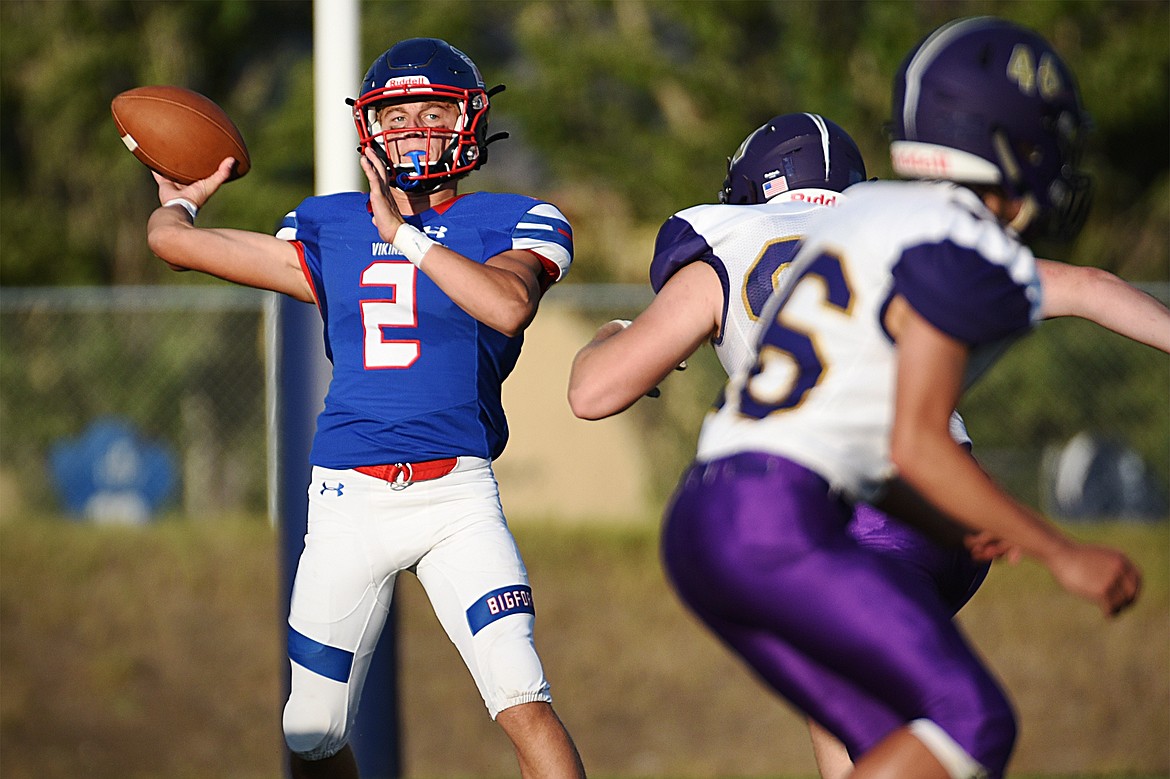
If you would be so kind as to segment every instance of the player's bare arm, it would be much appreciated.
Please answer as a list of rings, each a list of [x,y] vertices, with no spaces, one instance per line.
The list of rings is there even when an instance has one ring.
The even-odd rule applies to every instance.
[[[403,220],[398,197],[409,203],[408,197],[388,184],[386,167],[368,148],[360,161],[370,186],[373,220],[382,239],[409,253],[411,243],[417,255],[407,254],[460,308],[479,321],[509,336],[522,332],[535,316],[543,290],[540,280],[544,271],[539,258],[531,252],[520,250],[503,252],[481,264],[424,237],[420,238],[421,233]]]
[[[1140,573],[1125,556],[1113,550],[1079,544],[1059,531],[1054,525],[1001,490],[949,435],[947,421],[961,393],[967,354],[967,347],[931,325],[900,298],[891,305],[899,307],[897,389],[890,455],[901,477],[914,487],[923,497],[967,527],[989,532],[1045,565],[1061,585],[1071,593],[1097,603],[1105,614],[1113,615],[1135,601],[1140,585]]]
[[[716,271],[704,262],[694,262],[679,270],[662,288],[648,307],[626,328],[609,322],[600,328],[592,341],[577,353],[571,370],[568,393],[569,403],[575,415],[584,419],[600,419],[623,411],[656,386],[705,341],[717,335],[722,311],[722,290]]]
[[[1024,553],[1042,560],[1055,554],[1064,541],[1056,530],[1000,491],[949,434],[948,421],[960,395],[967,356],[966,346],[933,327],[900,297],[891,302],[889,322],[898,323],[891,331],[898,343],[896,401],[891,443],[891,458],[900,477],[941,510],[972,530],[987,530],[1019,546]]]
[[[311,288],[301,269],[297,251],[291,243],[266,234],[234,229],[196,227],[192,216],[183,205],[161,206],[150,215],[147,226],[147,237],[151,250],[173,269],[201,271],[228,281],[282,293],[305,302],[313,301]],[[234,160],[227,157],[211,177],[183,186],[158,174],[153,174],[158,184],[160,204],[180,199],[189,201],[196,209],[201,208],[230,176]]]
[[[1136,341],[1170,353],[1170,310],[1156,299],[1109,272],[1095,267],[1077,266],[1062,262],[1037,259],[1037,269],[1043,288],[1042,314],[1046,318],[1074,316],[1088,320]]]

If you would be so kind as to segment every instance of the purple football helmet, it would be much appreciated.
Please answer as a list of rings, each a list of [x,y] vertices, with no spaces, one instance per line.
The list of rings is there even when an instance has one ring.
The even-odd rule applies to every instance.
[[[1091,188],[1089,178],[1076,169],[1089,120],[1083,110],[1074,76],[1050,44],[1036,33],[1011,22],[990,16],[957,20],[939,28],[908,54],[894,80],[891,157],[895,173],[906,178],[948,180],[962,183],[1000,186],[1008,196],[1024,200],[1023,217],[1016,226],[1061,238],[1072,238],[1079,230],[1087,213]]]
[[[817,114],[796,113],[776,116],[750,134],[741,144],[734,156],[729,158],[727,176],[719,195],[719,202],[727,204],[752,204],[763,203],[784,192],[804,188],[816,188],[841,192],[849,186],[866,179],[865,166],[860,151],[851,137],[835,123]]]
[[[415,38],[399,42],[376,59],[364,77],[358,99],[350,101],[360,141],[359,150],[370,147],[391,172],[391,184],[406,191],[424,193],[433,191],[446,182],[462,177],[486,162],[488,144],[505,136],[506,132],[487,137],[489,97],[503,90],[503,85],[487,90],[475,64],[463,53],[442,40],[433,38]],[[433,127],[387,129],[380,126],[377,112],[386,104],[397,102],[415,102],[428,100],[449,101],[458,104],[460,116],[453,130]],[[409,134],[417,137],[421,132],[429,139],[441,138],[446,140],[445,150],[438,160],[429,160],[423,152],[412,153],[409,160],[393,165],[386,152],[386,145]]]

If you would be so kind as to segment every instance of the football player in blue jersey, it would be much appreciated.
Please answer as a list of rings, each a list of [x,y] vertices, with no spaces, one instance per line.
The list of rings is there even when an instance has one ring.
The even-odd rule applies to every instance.
[[[293,678],[283,721],[293,777],[358,777],[357,766],[348,740],[369,662],[387,617],[396,577],[405,570],[418,575],[447,634],[459,650],[491,716],[511,739],[524,777],[580,777],[585,773],[574,743],[551,705],[550,689],[533,641],[534,602],[525,567],[504,518],[491,464],[509,437],[500,395],[544,291],[568,271],[573,255],[572,230],[553,204],[515,194],[458,194],[458,181],[487,160],[490,91],[470,58],[440,39],[418,38],[399,42],[374,61],[352,106],[371,195],[355,192],[308,198],[286,216],[276,236],[193,226],[196,212],[228,177],[233,161],[228,159],[212,177],[185,187],[157,176],[161,204],[147,222],[150,248],[172,266],[278,292],[317,305],[324,320],[325,348],[334,369],[312,447],[308,529],[293,588],[287,640]]]
[[[575,412],[584,418],[602,418],[626,408],[653,387],[705,340],[711,339],[724,368],[730,373],[752,362],[753,333],[763,299],[783,280],[795,245],[815,209],[810,204],[835,205],[849,198],[833,194],[865,175],[855,145],[841,129],[815,115],[778,116],[750,135],[730,162],[728,178],[720,201],[740,206],[697,206],[674,215],[660,232],[651,269],[652,284],[658,294],[649,308],[631,323],[616,321],[603,326],[574,361],[568,397]],[[1039,260],[1037,269],[1045,289],[1041,317],[1082,316],[1163,351],[1170,350],[1170,311],[1150,297],[1104,271]],[[847,530],[856,542],[897,564],[890,570],[952,615],[977,588],[984,570],[962,549],[947,549],[871,507],[859,502]],[[821,729],[814,726],[813,741],[819,769],[825,778],[846,776],[852,766],[843,748]],[[957,441],[969,445],[957,416],[951,430]]]

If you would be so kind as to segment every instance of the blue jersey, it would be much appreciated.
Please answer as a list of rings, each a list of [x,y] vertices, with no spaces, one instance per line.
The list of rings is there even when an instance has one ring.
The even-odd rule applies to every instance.
[[[465,456],[495,459],[504,449],[509,434],[501,402],[501,384],[513,369],[521,349],[523,335],[509,337],[470,317],[392,245],[382,241],[372,220],[366,193],[352,192],[308,198],[285,217],[277,236],[295,242],[324,323],[325,350],[334,370],[310,455],[312,464],[337,469]],[[552,282],[562,277],[572,261],[572,240],[570,224],[555,206],[520,195],[476,193],[458,197],[406,220],[433,240],[478,263],[512,249],[528,249],[540,257]]]

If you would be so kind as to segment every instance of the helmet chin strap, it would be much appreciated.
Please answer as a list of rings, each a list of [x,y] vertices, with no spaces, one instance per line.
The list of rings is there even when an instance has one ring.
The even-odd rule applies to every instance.
[[[1022,193],[1022,171],[1011,150],[1010,145],[1005,135],[997,129],[992,136],[992,141],[1007,183],[1011,188],[1004,187],[1005,193]],[[1040,207],[1033,193],[1029,193],[1016,195],[1021,207],[1007,225],[1021,236],[1036,220],[1040,214]]]
[[[1021,205],[1017,213],[1008,224],[1016,233],[1022,235],[1034,222],[1039,214],[1040,210],[1033,196],[1029,194],[1020,200]]]

